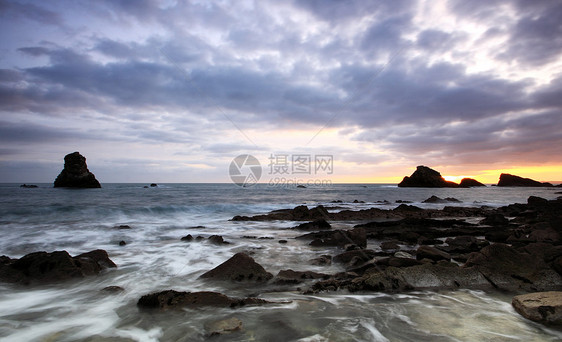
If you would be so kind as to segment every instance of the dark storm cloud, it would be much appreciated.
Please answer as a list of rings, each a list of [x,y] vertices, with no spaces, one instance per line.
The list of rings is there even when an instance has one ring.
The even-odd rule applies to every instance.
[[[11,51],[25,63],[0,63],[0,111],[13,120],[0,125],[0,136],[6,144],[83,139],[153,144],[157,143],[184,144],[202,153],[222,154],[248,150],[264,151],[244,139],[232,144],[223,142],[224,130],[257,129],[270,130],[300,128],[316,130],[324,126],[362,131],[355,139],[413,159],[422,156],[447,159],[450,155],[467,162],[506,160],[531,153],[531,149],[553,155],[553,146],[560,143],[562,94],[562,76],[543,86],[537,80],[514,77],[497,72],[477,73],[472,70],[477,50],[496,38],[507,39],[506,44],[490,51],[491,64],[540,66],[560,58],[562,50],[562,5],[555,1],[448,1],[452,21],[470,21],[487,29],[480,36],[460,27],[435,26],[418,20],[427,4],[416,1],[265,1],[241,4],[110,0],[95,2],[76,2],[74,6],[54,12],[46,3],[29,4],[0,1],[0,17],[24,28],[29,19],[50,27],[73,23],[73,33],[54,37],[50,44],[25,38]],[[76,131],[17,122],[20,114],[68,120]],[[380,159],[340,148],[344,160],[376,163]],[[507,5],[516,15],[498,10]]]

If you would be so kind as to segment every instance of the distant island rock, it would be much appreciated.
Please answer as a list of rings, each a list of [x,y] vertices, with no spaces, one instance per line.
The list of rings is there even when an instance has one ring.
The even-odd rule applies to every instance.
[[[23,184],[19,186],[22,188],[38,188],[38,186],[33,184]]]
[[[486,185],[474,179],[470,178],[463,178],[460,183],[459,186],[460,187],[466,188],[471,187],[486,187]]]
[[[100,184],[93,174],[88,170],[85,157],[78,152],[74,152],[65,156],[65,163],[63,169],[54,182],[54,187],[88,188],[101,188]]]
[[[403,180],[398,184],[398,187],[425,187],[436,188],[449,187],[453,188],[455,187],[459,187],[459,185],[453,182],[447,181],[443,178],[439,172],[430,168],[426,166],[417,166],[416,171],[410,176],[405,176]]]
[[[497,186],[507,186],[530,187],[552,187],[552,184],[546,182],[542,183],[529,178],[525,178],[510,174],[502,173],[500,176]]]

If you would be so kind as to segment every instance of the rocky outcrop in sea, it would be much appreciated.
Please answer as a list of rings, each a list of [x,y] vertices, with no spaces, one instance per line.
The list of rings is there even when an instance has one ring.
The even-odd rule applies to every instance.
[[[93,174],[88,169],[86,162],[86,158],[78,152],[74,152],[65,156],[64,160],[65,160],[64,168],[54,181],[54,187],[84,188],[101,188],[100,184]]]

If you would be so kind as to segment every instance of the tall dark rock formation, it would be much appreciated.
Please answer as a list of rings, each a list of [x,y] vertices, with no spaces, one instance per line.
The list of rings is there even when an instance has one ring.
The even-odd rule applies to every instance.
[[[88,170],[85,157],[78,152],[74,152],[65,156],[64,160],[65,160],[64,168],[54,182],[54,187],[88,188],[101,188],[100,184],[92,173]]]
[[[424,166],[417,166],[416,170],[411,176],[407,176],[397,185],[400,187],[429,187],[433,188],[450,187],[458,187],[459,185],[453,182],[447,181],[443,178],[439,172],[428,167]]]

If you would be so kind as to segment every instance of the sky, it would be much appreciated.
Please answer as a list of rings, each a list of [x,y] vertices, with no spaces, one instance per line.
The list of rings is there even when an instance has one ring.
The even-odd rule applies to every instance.
[[[418,164],[432,167],[452,181],[467,175],[487,183],[496,183],[502,171],[547,182],[562,180],[562,0],[436,0],[350,1],[322,0],[191,1],[119,0],[28,1],[0,0],[0,182],[52,182],[62,169],[64,155],[77,150],[87,158],[88,167],[102,184],[114,182],[230,182],[229,167],[234,158],[245,153],[256,157],[263,169],[260,181],[309,179],[317,181],[394,183],[413,172]],[[310,172],[295,173],[293,160],[310,160]],[[314,160],[329,156],[333,162],[331,169],[315,169]]]

